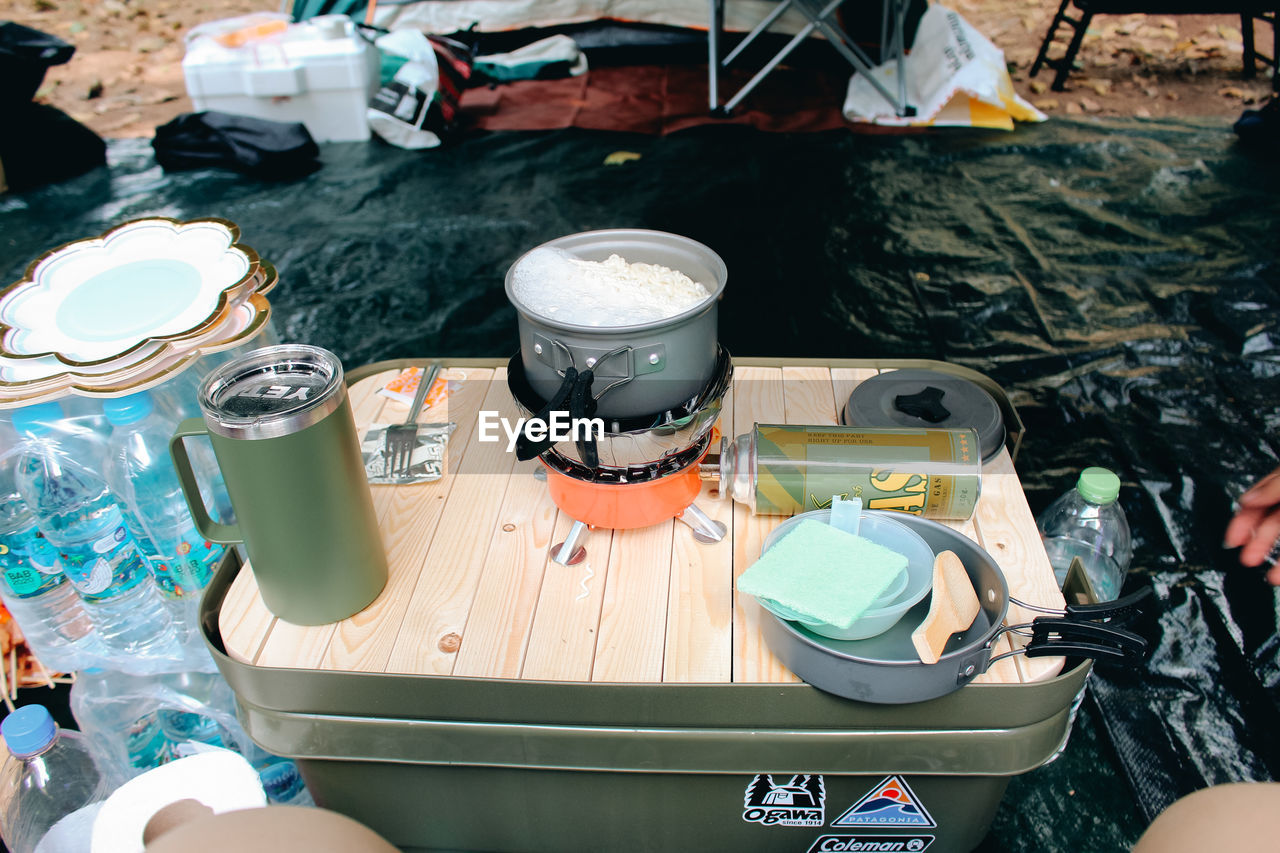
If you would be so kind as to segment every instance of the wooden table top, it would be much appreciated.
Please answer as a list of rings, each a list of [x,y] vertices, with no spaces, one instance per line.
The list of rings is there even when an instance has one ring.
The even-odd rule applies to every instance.
[[[697,506],[729,528],[721,543],[700,544],[687,526],[674,520],[637,530],[591,530],[586,539],[587,560],[567,567],[548,559],[549,546],[563,541],[572,523],[551,501],[545,482],[534,475],[539,462],[519,462],[498,443],[476,441],[477,411],[492,410],[513,419],[518,416],[507,388],[505,366],[448,366],[452,389],[444,410],[428,409],[422,420],[453,420],[458,426],[450,439],[450,468],[441,480],[417,485],[371,487],[391,570],[383,593],[366,610],[335,624],[303,627],[275,618],[262,603],[250,564],[239,573],[223,601],[218,620],[227,652],[238,661],[260,667],[584,682],[669,683],[793,683],[799,680],[776,660],[762,639],[759,620],[771,617],[749,596],[735,594],[734,579],[758,558],[764,538],[784,517],[754,516],[747,507],[718,498],[714,483],[705,483]],[[852,389],[876,369],[736,360],[733,387],[724,399],[720,428],[736,436],[756,423],[834,424]],[[1061,609],[1064,603],[1007,449],[983,468],[982,495],[972,519],[950,524],[986,548],[1005,573],[1011,596],[1030,604]],[[369,424],[403,421],[408,407],[377,392],[399,371],[392,370],[357,381],[350,393],[359,433]],[[1061,670],[1063,658],[1014,656],[995,662],[977,682],[1016,683],[1050,678]],[[1011,604],[1007,620],[1026,623],[1035,615]],[[994,653],[1008,650],[1011,635],[1004,635]]]

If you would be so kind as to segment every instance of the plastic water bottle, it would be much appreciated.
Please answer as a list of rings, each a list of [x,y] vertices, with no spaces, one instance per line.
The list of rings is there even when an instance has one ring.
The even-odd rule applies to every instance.
[[[167,599],[195,597],[208,583],[225,548],[205,539],[195,527],[168,450],[168,444],[177,424],[155,407],[151,394],[141,393],[104,401],[103,409],[112,428],[103,469],[108,485],[124,506],[126,522],[150,560],[156,584]],[[211,506],[212,487],[208,480],[209,467],[203,466],[206,506]],[[191,453],[200,459],[194,446]]]
[[[82,733],[93,741],[126,778],[164,764],[173,758],[172,748],[160,725],[157,707],[137,700],[140,684],[145,685],[148,679],[97,667],[81,670],[73,684],[70,695],[70,707]]]
[[[94,818],[102,803],[122,780],[108,768],[99,765],[84,738],[77,732],[61,731],[44,705],[29,705],[17,709],[0,721],[0,730],[11,756],[0,769],[0,789],[12,792],[0,829],[5,843],[13,853],[30,853],[37,850],[88,850]]]
[[[234,696],[225,680],[218,673],[184,672],[163,675],[160,679],[166,689],[166,703],[159,709],[159,721],[166,738],[180,750],[183,743],[194,742],[236,750],[241,746],[241,737],[225,729],[218,719],[235,720]]]
[[[290,759],[273,756],[264,763],[255,765],[259,772],[259,778],[270,803],[278,805],[305,806],[314,806],[314,801],[295,763]]]
[[[98,640],[76,592],[63,573],[57,551],[40,532],[26,503],[18,493],[14,473],[16,457],[11,455],[0,461],[0,573],[0,596],[26,638],[27,645],[44,666],[53,671],[70,672],[87,665],[98,651]]]
[[[1117,503],[1121,480],[1106,468],[1090,467],[1082,471],[1075,487],[1056,499],[1039,518],[1037,524],[1059,585],[1063,583],[1073,558],[1079,557],[1099,601],[1113,600],[1118,597],[1132,557],[1132,543],[1130,529],[1122,507]]]
[[[177,640],[170,617],[137,544],[125,525],[121,508],[100,475],[59,446],[54,428],[64,416],[58,403],[44,403],[15,411],[12,422],[23,440],[16,471],[17,490],[29,506],[42,533],[58,551],[63,570],[77,592],[108,654],[124,665],[136,657],[180,657]]]

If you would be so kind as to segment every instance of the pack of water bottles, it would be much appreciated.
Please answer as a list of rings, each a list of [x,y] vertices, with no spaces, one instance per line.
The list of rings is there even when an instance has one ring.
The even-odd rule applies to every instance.
[[[0,596],[25,635],[31,651],[48,670],[67,672],[97,667],[135,674],[213,670],[213,665],[196,628],[196,607],[225,547],[205,539],[195,528],[167,448],[178,421],[194,413],[197,382],[204,371],[192,370],[159,387],[126,396],[91,400],[71,397],[61,401],[38,403],[0,413]],[[232,513],[211,449],[193,441],[191,451],[206,506],[227,521]]]
[[[227,748],[242,755],[258,771],[265,792],[270,802],[293,805],[311,805],[311,798],[294,762],[262,750],[249,739],[235,716],[233,692],[221,674],[193,672],[137,676],[96,668],[80,672],[71,690],[71,709],[81,732],[93,740],[104,763],[126,779],[209,747]]]

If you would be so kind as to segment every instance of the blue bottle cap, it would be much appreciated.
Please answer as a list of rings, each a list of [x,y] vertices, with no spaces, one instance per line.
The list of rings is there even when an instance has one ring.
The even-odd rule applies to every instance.
[[[31,405],[14,411],[12,420],[15,430],[21,435],[43,436],[52,431],[54,425],[61,421],[65,415],[61,405],[55,401]]]
[[[23,758],[38,754],[44,750],[58,737],[58,727],[47,709],[42,705],[34,704],[18,708],[0,721],[0,731],[10,752],[16,757]]]
[[[150,393],[143,391],[128,396],[117,398],[110,398],[103,401],[103,410],[108,421],[113,425],[125,425],[134,423],[143,419],[153,411],[154,405]]]

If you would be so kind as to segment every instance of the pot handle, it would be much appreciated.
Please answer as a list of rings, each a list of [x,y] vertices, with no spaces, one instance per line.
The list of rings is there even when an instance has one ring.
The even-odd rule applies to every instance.
[[[1080,605],[1069,604],[1063,609],[1056,609],[1027,603],[1011,596],[1008,601],[1024,609],[1057,617],[1063,617],[1078,622],[1088,621],[1115,624],[1124,624],[1142,611],[1141,606],[1152,593],[1151,587],[1147,587],[1113,601]]]
[[[1151,587],[1145,587],[1135,592],[1112,601],[1093,604],[1068,604],[1065,609],[1067,618],[1079,620],[1101,621],[1113,624],[1125,624],[1142,611],[1141,605],[1152,595]]]
[[[568,409],[570,396],[578,380],[577,370],[572,367],[567,367],[562,383],[555,393],[530,420],[538,419],[548,423],[551,411],[564,411]],[[550,449],[554,443],[549,436],[537,442],[529,438],[523,429],[516,440],[516,458],[521,461],[529,461]]]
[[[1135,665],[1145,657],[1148,642],[1142,637],[1132,632],[1098,623],[1073,621],[1069,618],[1048,618],[1042,617],[1032,621],[1032,639],[1021,651],[1029,657],[1056,655],[1072,655]]]
[[[597,408],[596,398],[591,395],[591,388],[594,378],[593,369],[587,369],[581,373],[570,391],[569,404],[569,413],[572,420],[589,418],[593,416]],[[576,438],[576,444],[581,461],[590,468],[596,468],[599,463],[598,452],[594,433],[587,429],[585,437]]]

